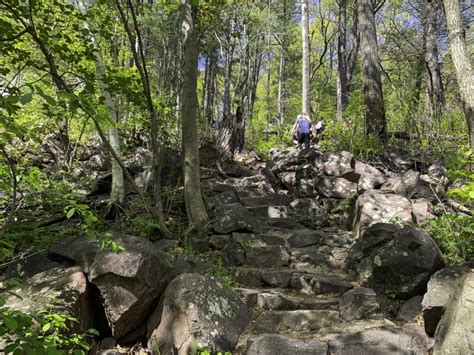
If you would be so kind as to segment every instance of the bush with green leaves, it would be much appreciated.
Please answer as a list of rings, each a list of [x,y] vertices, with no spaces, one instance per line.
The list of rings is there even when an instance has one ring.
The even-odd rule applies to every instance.
[[[449,264],[457,264],[462,263],[467,260],[474,260],[474,238],[472,237],[474,234],[474,219],[472,216],[453,214],[446,214],[428,222],[427,227],[428,232],[435,240],[440,248],[445,260]]]
[[[11,309],[5,305],[5,300],[0,297],[0,343],[5,347],[1,350],[3,354],[24,355],[64,355],[69,354],[80,355],[84,355],[92,348],[89,340],[94,336],[99,335],[96,330],[90,329],[81,334],[71,332],[71,325],[78,322],[77,319],[67,314],[61,313],[57,311],[58,300],[52,299],[50,304],[44,309],[37,311],[31,314],[18,310]]]

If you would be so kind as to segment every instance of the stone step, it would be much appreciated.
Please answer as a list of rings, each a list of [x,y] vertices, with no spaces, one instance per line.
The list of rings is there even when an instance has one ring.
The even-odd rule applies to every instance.
[[[248,338],[244,352],[241,354],[250,355],[286,355],[295,354],[302,355],[326,355],[328,351],[328,346],[326,343],[316,340],[302,340],[275,334],[263,334],[257,335]]]
[[[289,196],[278,194],[271,194],[267,195],[258,197],[243,197],[241,200],[244,206],[250,208],[254,207],[267,206],[275,205],[280,206],[287,206],[290,204],[291,200]]]
[[[355,285],[355,284],[340,277],[334,276],[318,275],[307,273],[300,273],[296,272],[291,274],[290,285],[291,288],[305,293],[326,294],[331,294],[340,295],[352,289]]]
[[[245,301],[249,307],[265,310],[324,310],[331,309],[336,310],[339,308],[340,300],[339,298],[318,298],[313,295],[304,295],[286,290],[278,289],[255,289],[237,288],[235,290]]]
[[[253,332],[258,333],[287,333],[294,332],[303,333],[316,332],[323,328],[330,328],[341,323],[338,311],[332,310],[292,310],[290,311],[264,311],[255,321],[253,327]]]
[[[306,294],[335,295],[340,295],[353,288],[355,284],[339,276],[331,276],[309,273],[301,270],[288,268],[274,268],[235,267],[233,270],[237,283],[242,286],[251,288],[260,287],[281,288],[292,289]]]
[[[279,219],[286,218],[290,215],[290,211],[289,210],[286,206],[276,205],[267,205],[263,206],[251,207],[248,208],[251,213],[256,217],[261,218],[266,218]]]

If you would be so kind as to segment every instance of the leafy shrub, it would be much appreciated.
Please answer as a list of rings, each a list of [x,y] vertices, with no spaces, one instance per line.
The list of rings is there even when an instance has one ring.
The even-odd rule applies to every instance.
[[[450,264],[462,263],[466,260],[474,260],[474,240],[472,237],[474,234],[474,219],[470,216],[451,214],[446,214],[428,222],[427,229],[430,235],[435,239],[441,250],[447,263]]]
[[[92,348],[87,339],[99,333],[95,329],[90,329],[82,334],[70,333],[70,324],[79,322],[77,319],[67,314],[55,312],[56,307],[59,301],[51,298],[51,304],[45,309],[39,310],[33,314],[29,314],[18,310],[14,310],[5,306],[5,300],[0,297],[0,339],[5,345],[3,353],[8,354],[21,355],[25,354],[30,355],[60,355],[65,354],[84,355]]]

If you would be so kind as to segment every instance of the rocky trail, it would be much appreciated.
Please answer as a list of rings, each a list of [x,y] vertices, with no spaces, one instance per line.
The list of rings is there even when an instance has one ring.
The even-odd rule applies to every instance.
[[[190,253],[176,255],[173,251],[178,241],[164,239],[153,242],[133,236],[117,235],[114,240],[126,250],[119,253],[100,249],[94,240],[71,236],[54,245],[47,258],[39,255],[35,261],[12,266],[10,273],[21,269],[26,278],[22,302],[10,297],[8,301],[21,309],[31,309],[47,302],[46,294],[52,292],[59,298],[68,300],[66,308],[79,319],[78,330],[94,327],[101,332],[101,337],[91,353],[106,355],[125,353],[182,354],[204,351],[238,354],[430,354],[465,354],[474,348],[474,312],[472,308],[474,283],[472,264],[444,267],[439,249],[428,234],[413,225],[421,225],[436,214],[436,189],[447,189],[446,180],[436,167],[430,167],[425,175],[410,168],[408,161],[394,163],[402,172],[374,166],[358,161],[348,152],[322,153],[315,148],[302,151],[273,152],[269,162],[263,163],[250,156],[247,168],[236,165],[219,165],[221,177],[204,180],[206,203],[213,218],[206,236],[189,236]]]

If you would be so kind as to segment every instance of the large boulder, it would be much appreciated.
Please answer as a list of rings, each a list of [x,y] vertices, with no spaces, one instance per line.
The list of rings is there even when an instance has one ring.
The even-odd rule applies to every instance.
[[[330,341],[329,348],[329,354],[333,355],[356,354],[371,354],[376,355],[389,354],[404,355],[409,354],[428,355],[432,345],[430,340],[426,336],[420,326],[413,324],[408,324],[400,328],[391,328],[387,327],[371,329],[358,333],[341,334],[336,336]]]
[[[148,348],[153,350],[157,354],[169,354],[169,353],[186,355],[194,350],[207,348],[213,353],[231,351],[233,350],[240,336],[250,319],[247,307],[234,293],[213,278],[203,276],[195,274],[183,274],[174,279],[167,288],[155,313],[150,319],[148,326],[149,335]]]
[[[422,302],[422,307],[425,329],[428,335],[433,336],[435,335],[435,331],[447,305],[453,290],[457,288],[459,284],[470,270],[470,267],[459,265],[453,265],[442,269],[435,273],[428,282],[427,289]]]
[[[355,173],[359,175],[360,177],[358,181],[358,191],[362,192],[374,189],[380,187],[386,180],[382,172],[370,165],[356,160],[355,167]]]
[[[261,227],[257,219],[240,203],[232,203],[230,204],[221,204],[215,213],[216,217],[216,221],[214,223],[214,228],[217,233],[222,234],[227,234],[234,231],[260,232]]]
[[[350,152],[341,151],[343,152],[332,153],[328,152],[323,154],[316,162],[317,167],[326,175],[331,176],[340,176],[354,172],[356,162],[354,157]]]
[[[81,266],[87,275],[89,281],[95,285],[99,290],[109,325],[115,338],[119,339],[139,326],[146,318],[159,297],[164,290],[169,280],[171,265],[166,254],[146,239],[132,236],[116,236],[113,241],[125,249],[120,252],[115,252],[109,249],[100,249],[95,239],[80,237],[70,237],[56,243],[50,250],[51,256],[59,260],[66,260],[74,262]]]
[[[90,285],[88,285],[86,277],[81,268],[76,266],[68,268],[60,267],[56,267],[36,274],[22,283],[23,287],[11,289],[0,295],[6,302],[5,307],[31,314],[41,310],[49,310],[52,303],[55,304],[55,313],[72,316],[79,321],[68,324],[71,333],[82,333],[93,327],[94,313],[94,308],[91,300]]]
[[[410,200],[400,195],[383,193],[375,191],[369,191],[359,196],[357,199],[354,210],[354,215],[352,221],[352,227],[357,237],[361,235],[365,229],[374,224],[382,222],[400,222],[406,224],[410,224],[413,222],[412,211],[412,205]]]
[[[433,355],[472,354],[474,349],[474,272],[471,270],[453,291],[446,306],[444,314],[437,329],[435,337],[435,345]]]
[[[348,262],[348,268],[356,272],[362,284],[367,285],[382,293],[389,291],[401,299],[405,299],[424,293],[429,279],[432,274],[443,267],[441,254],[436,244],[428,234],[423,230],[407,226],[403,227],[391,224],[379,223],[368,228],[360,239],[354,244],[349,253]]]
[[[316,187],[318,191],[322,196],[330,198],[334,198],[343,199],[350,198],[357,194],[357,183],[352,182],[344,178],[338,177],[326,177],[318,180]]]

